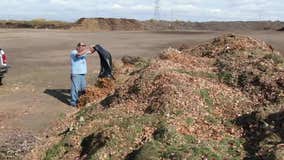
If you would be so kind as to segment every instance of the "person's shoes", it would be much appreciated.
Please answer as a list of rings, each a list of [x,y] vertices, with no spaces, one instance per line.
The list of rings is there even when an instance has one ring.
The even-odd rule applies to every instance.
[[[79,92],[79,97],[85,95],[86,93],[86,91],[84,90]]]
[[[70,106],[73,107],[77,107],[77,104],[71,103],[70,102]]]

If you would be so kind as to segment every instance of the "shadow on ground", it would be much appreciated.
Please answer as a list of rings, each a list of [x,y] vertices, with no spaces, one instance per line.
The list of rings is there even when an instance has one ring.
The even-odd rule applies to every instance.
[[[101,132],[97,134],[92,134],[85,138],[83,140],[81,144],[82,150],[80,154],[80,157],[83,159],[89,159],[92,158],[88,156],[95,154],[99,149],[104,147],[109,139],[110,138],[106,136]]]
[[[44,92],[44,93],[49,95],[57,99],[63,103],[69,105],[69,100],[71,99],[70,94],[70,89],[46,89]]]
[[[274,113],[264,117],[260,112],[251,112],[253,113],[243,115],[237,118],[235,122],[244,129],[244,133],[243,137],[245,140],[244,148],[247,153],[245,160],[277,160],[283,158],[284,154],[284,111],[276,113]]]

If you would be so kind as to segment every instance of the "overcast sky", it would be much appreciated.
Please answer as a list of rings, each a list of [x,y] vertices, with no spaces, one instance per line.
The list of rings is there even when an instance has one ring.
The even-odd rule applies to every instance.
[[[132,18],[144,20],[154,18],[155,0],[75,0],[0,0],[0,19],[10,19],[27,20],[41,18],[53,20],[75,21],[82,17],[103,17],[126,18]],[[240,20],[244,21],[249,20],[279,20],[284,21],[284,4],[283,0],[160,0],[160,7],[159,11],[160,15],[160,19],[171,20],[200,21],[233,21]]]

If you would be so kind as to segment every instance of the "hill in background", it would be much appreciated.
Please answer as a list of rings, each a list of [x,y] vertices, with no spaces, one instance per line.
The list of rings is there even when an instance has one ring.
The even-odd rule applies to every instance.
[[[114,18],[82,18],[74,23],[63,22],[57,21],[48,21],[44,19],[37,19],[30,21],[12,21],[14,20],[6,21],[0,21],[0,28],[29,28],[40,29],[44,28],[53,29],[66,29],[92,31],[112,31],[116,30],[125,31],[136,31],[149,30],[147,31],[166,30],[183,31],[190,30],[202,30],[225,31],[233,31],[237,30],[239,31],[254,30],[258,31],[263,30],[279,30],[284,27],[284,23],[277,21],[252,21],[244,22],[246,21],[224,22],[198,22],[170,21],[159,21],[153,20],[141,21],[133,19],[128,19],[120,18],[122,19]]]
[[[94,31],[107,30],[105,31],[114,30],[148,30],[152,31],[159,30],[211,30],[222,31],[245,30],[278,30],[283,27],[284,27],[284,23],[278,21],[274,22],[270,21],[256,21],[244,22],[240,21],[230,22],[195,22],[173,21],[174,22],[166,21],[158,21],[152,20],[144,21],[140,21],[133,19],[124,19],[102,18],[82,18],[78,20],[72,28],[74,29]]]
[[[26,21],[8,20],[4,20],[0,21],[0,28],[23,28],[40,29],[70,29],[73,24],[71,23],[59,21],[51,21],[43,19],[35,19],[30,21]]]

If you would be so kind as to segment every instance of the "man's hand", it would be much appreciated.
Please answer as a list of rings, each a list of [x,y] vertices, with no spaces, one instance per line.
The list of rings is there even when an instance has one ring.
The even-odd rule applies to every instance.
[[[91,54],[94,54],[96,50],[93,48],[95,47],[89,46],[89,52],[90,50]]]
[[[88,50],[90,49],[82,49],[81,51],[77,53],[77,56],[81,56],[91,51]]]

